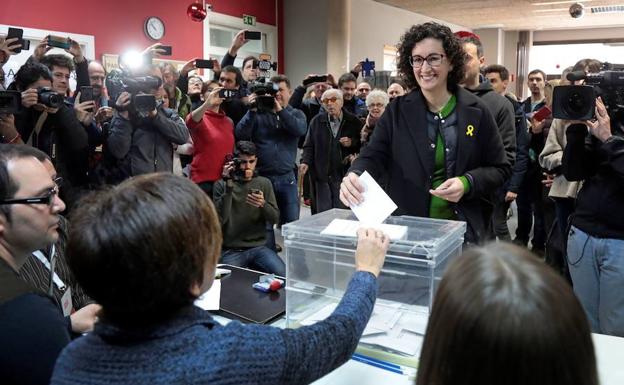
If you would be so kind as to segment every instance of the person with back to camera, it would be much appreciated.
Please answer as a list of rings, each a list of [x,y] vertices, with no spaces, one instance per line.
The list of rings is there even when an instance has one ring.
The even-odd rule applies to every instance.
[[[398,70],[412,91],[390,103],[377,123],[373,135],[342,181],[340,199],[346,205],[351,206],[363,202],[363,189],[358,176],[366,170],[378,181],[384,176],[388,179],[386,191],[399,207],[395,214],[467,221],[467,242],[479,242],[484,235],[487,210],[485,205],[492,205],[483,200],[507,179],[511,171],[495,121],[483,101],[457,85],[463,80],[465,55],[460,42],[448,27],[435,23],[426,23],[414,26],[403,35],[399,44]]]
[[[193,301],[212,286],[221,244],[221,233],[216,211],[207,195],[190,180],[165,173],[138,176],[106,191],[95,193],[85,200],[72,218],[71,237],[68,248],[68,261],[77,278],[88,294],[103,306],[94,332],[75,341],[62,352],[54,370],[52,384],[162,384],[181,383],[222,384],[307,384],[328,373],[350,358],[371,314],[376,297],[377,281],[388,245],[388,237],[376,230],[360,228],[355,256],[355,272],[340,304],[328,318],[313,325],[294,329],[283,329],[262,325],[245,325],[235,320],[222,327],[205,311],[193,305]]]
[[[596,362],[588,321],[578,300],[567,283],[553,270],[523,248],[503,243],[472,249],[450,264],[441,281],[435,297],[420,357],[416,385],[539,385],[598,385]]]

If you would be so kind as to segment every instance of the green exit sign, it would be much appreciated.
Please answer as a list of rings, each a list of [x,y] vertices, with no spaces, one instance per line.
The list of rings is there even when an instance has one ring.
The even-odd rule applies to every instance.
[[[256,24],[256,18],[255,16],[247,15],[243,15],[243,23],[246,25],[255,26]]]

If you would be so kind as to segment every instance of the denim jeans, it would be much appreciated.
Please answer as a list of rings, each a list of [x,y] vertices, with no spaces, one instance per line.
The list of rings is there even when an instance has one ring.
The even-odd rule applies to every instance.
[[[569,232],[567,256],[569,269],[573,284],[574,291],[586,312],[592,332],[621,336],[624,336],[624,240],[594,237],[573,226]]]
[[[263,245],[248,249],[224,249],[220,259],[220,263],[229,264],[235,266],[254,269],[260,271],[281,276],[285,276],[286,272],[285,265],[281,258],[272,250]]]
[[[265,176],[271,181],[273,188],[276,200],[280,213],[280,221],[279,225],[285,224],[299,219],[300,211],[298,192],[297,179],[293,171],[287,174],[276,176]],[[266,246],[275,251],[275,236],[272,224],[267,224],[267,239]]]
[[[287,174],[278,176],[266,176],[271,181],[274,191],[278,207],[280,211],[280,225],[295,221],[299,219],[300,210],[297,181],[294,171]]]

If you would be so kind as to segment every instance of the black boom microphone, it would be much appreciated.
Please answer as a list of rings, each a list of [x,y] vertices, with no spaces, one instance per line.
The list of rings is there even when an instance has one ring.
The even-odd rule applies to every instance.
[[[575,71],[567,74],[566,79],[572,82],[580,80],[586,79],[587,77],[586,73],[583,71]]]

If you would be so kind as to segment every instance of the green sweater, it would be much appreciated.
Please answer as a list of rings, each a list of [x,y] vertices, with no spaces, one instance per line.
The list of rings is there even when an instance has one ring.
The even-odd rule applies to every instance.
[[[438,132],[436,139],[435,152],[434,172],[432,178],[432,183],[431,188],[435,190],[448,178],[446,174],[446,168],[445,145],[443,136]],[[431,195],[429,214],[430,218],[445,219],[456,219],[453,207],[449,202],[441,198]],[[456,106],[456,98],[453,94],[447,103],[438,114],[441,120],[449,116],[454,110]],[[465,176],[458,176],[464,187],[464,192],[468,192],[470,188],[469,182]]]
[[[215,183],[213,193],[213,200],[220,218],[222,226],[224,249],[239,249],[250,248],[264,245],[266,241],[266,222],[273,224],[279,220],[279,212],[271,182],[266,178],[258,176],[249,181],[226,181],[220,180]],[[258,208],[247,203],[246,198],[251,189],[257,189],[263,192],[265,203],[264,207]]]

